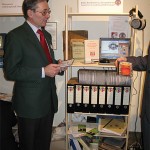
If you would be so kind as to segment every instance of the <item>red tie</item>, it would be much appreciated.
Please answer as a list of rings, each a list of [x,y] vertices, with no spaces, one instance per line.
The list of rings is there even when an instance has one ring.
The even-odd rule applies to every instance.
[[[50,54],[49,49],[44,36],[43,32],[39,29],[38,28],[37,33],[40,34],[40,42],[43,48],[48,59],[50,63],[52,63],[52,59]]]

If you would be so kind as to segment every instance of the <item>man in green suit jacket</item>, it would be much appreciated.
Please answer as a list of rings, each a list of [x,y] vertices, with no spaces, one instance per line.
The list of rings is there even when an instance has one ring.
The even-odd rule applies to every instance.
[[[61,76],[66,68],[61,68],[60,66],[61,60],[55,60],[53,51],[52,46],[52,36],[42,27],[45,27],[51,12],[47,0],[24,0],[23,3],[22,8],[25,20],[24,24],[14,29],[7,34],[4,47],[5,54],[4,55],[4,74],[6,79],[10,80],[15,81],[14,86],[12,102],[13,103],[13,107],[18,117],[18,125],[20,145],[21,150],[49,150],[50,144],[51,135],[54,113],[56,113],[58,108],[58,101],[56,91],[55,79],[55,75],[60,74]],[[49,62],[43,49],[40,43],[40,35],[36,32],[39,28],[44,34],[49,50],[50,55],[52,60],[52,63]]]

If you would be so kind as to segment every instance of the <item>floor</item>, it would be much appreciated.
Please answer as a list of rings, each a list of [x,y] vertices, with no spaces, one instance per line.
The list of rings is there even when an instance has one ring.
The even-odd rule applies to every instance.
[[[64,139],[60,140],[55,140],[51,142],[51,146],[50,150],[66,150],[65,146],[66,148],[65,141]]]
[[[129,139],[128,144],[129,146],[128,147],[132,149],[134,146],[140,143],[141,135],[140,133],[136,133],[136,135],[134,132],[130,132],[129,135]],[[62,140],[54,140],[51,142],[51,146],[50,150],[66,150],[65,145],[65,139],[60,139]]]

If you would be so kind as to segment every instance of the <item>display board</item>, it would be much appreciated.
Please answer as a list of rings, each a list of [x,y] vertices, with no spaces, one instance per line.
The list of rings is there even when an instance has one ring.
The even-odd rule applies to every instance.
[[[22,6],[23,0],[0,0],[0,13],[1,15],[4,14],[10,15],[15,14],[22,14]]]
[[[123,11],[123,0],[78,0],[78,12],[81,13],[113,13],[111,12],[116,13],[122,13]]]

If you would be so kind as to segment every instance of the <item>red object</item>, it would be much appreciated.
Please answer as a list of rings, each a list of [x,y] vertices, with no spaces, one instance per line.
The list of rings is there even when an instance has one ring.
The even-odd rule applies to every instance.
[[[122,65],[121,68],[121,74],[124,75],[130,75],[131,69],[129,65]]]
[[[40,34],[40,42],[43,48],[48,59],[51,64],[52,62],[52,58],[50,54],[49,49],[44,36],[43,32],[39,29],[38,29],[37,33]]]

